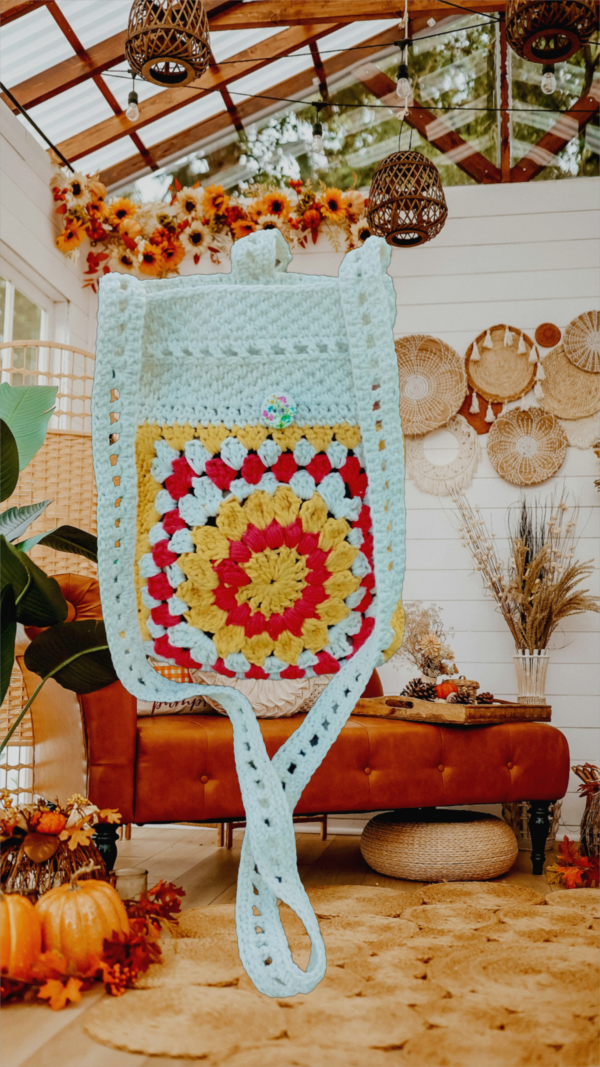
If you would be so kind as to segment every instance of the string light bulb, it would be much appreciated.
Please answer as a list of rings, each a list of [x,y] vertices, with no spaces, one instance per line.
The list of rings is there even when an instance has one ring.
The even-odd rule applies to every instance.
[[[316,109],[316,118],[312,128],[312,146],[314,154],[321,154],[323,151],[323,127],[320,121],[320,114],[321,108],[326,105],[319,102],[314,105]]]
[[[405,44],[401,51],[401,55],[400,64],[398,68],[397,76],[396,93],[401,103],[406,107],[409,101],[411,93],[411,85],[409,77],[408,64],[408,56],[407,47]]]
[[[128,99],[128,105],[125,114],[127,119],[132,122],[136,122],[139,118],[140,113],[139,110],[139,101],[137,92],[135,90],[135,73],[132,76],[132,89],[129,94]]]
[[[544,64],[542,73],[541,84],[541,90],[546,95],[552,95],[556,90],[557,84],[554,64]]]

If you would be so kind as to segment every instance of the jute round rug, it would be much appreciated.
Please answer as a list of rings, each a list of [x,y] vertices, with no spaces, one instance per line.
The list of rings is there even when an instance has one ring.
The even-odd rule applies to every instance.
[[[359,886],[325,886],[310,891],[329,954],[327,976],[310,995],[275,1000],[257,993],[241,966],[235,939],[234,904],[192,909],[183,914],[178,938],[163,942],[163,963],[152,966],[137,987],[120,998],[106,997],[84,1017],[87,1033],[99,1043],[133,1053],[200,1060],[208,1067],[557,1067],[596,1067],[598,1061],[597,1028],[598,950],[598,891],[573,890],[544,896],[528,888],[506,883],[451,883],[410,891]],[[296,960],[306,967],[308,940],[301,923],[283,906],[282,917]]]

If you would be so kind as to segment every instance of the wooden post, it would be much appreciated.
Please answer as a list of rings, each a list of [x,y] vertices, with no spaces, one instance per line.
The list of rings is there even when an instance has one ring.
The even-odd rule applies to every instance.
[[[225,825],[222,821],[219,825],[219,846],[224,848],[225,840]]]
[[[321,838],[323,841],[327,840],[327,835],[328,831],[327,822],[328,817],[326,813],[322,816],[321,829]]]
[[[511,182],[511,152],[510,135],[511,125],[510,112],[506,109],[510,108],[510,87],[508,57],[508,45],[506,37],[506,30],[505,15],[502,13],[499,27],[500,39],[500,68],[499,72],[500,88],[500,105],[502,109],[500,121],[500,165],[502,183]]]
[[[226,825],[226,849],[232,849],[233,839],[233,823],[229,821]]]

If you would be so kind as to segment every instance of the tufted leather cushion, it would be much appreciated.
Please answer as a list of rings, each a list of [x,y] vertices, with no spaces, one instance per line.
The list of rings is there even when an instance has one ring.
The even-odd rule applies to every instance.
[[[501,802],[524,799],[557,799],[566,793],[569,771],[569,754],[566,739],[560,731],[546,724],[526,723],[460,728],[353,716],[305,790],[297,807],[298,813],[383,810],[390,808]],[[231,723],[222,717],[201,715],[138,721],[134,821],[141,822],[214,819],[244,816],[234,762]],[[300,716],[259,722],[271,758],[298,725]]]

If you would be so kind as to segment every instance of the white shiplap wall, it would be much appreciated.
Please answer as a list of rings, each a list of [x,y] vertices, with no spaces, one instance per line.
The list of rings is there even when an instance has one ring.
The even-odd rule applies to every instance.
[[[390,271],[397,290],[396,336],[412,333],[431,333],[452,345],[462,356],[480,331],[497,323],[508,323],[531,334],[541,322],[550,321],[562,327],[581,312],[600,307],[600,185],[594,178],[445,189],[450,213],[445,227],[435,240],[421,247],[393,251]],[[458,536],[456,514],[449,497],[440,498],[420,492],[410,480],[406,485],[407,560],[404,599],[438,603],[446,623],[455,629],[453,643],[461,673],[479,680],[483,687],[508,700],[517,697],[512,644],[508,631],[492,601],[484,598],[481,580]],[[553,721],[568,737],[572,763],[599,760],[600,616],[589,614],[569,619],[554,640],[546,693],[553,707]],[[600,497],[593,483],[599,472],[594,452],[569,448],[565,462],[556,478],[526,492],[528,497],[545,497],[564,487],[580,505],[579,558],[596,562],[591,591],[599,595],[599,554]],[[505,552],[507,507],[519,501],[522,491],[498,478],[487,457],[485,436],[481,436],[481,460],[467,495],[499,537],[499,548]],[[292,269],[308,273],[336,274],[342,256],[318,247],[297,255]],[[577,834],[583,805],[576,793],[578,779],[573,775],[562,813],[567,833]],[[416,671],[403,664],[380,671],[386,692],[398,691]],[[438,460],[448,459],[443,432],[439,432]]]
[[[42,303],[49,313],[50,339],[93,350],[95,334],[95,299],[89,288],[82,289],[83,259],[76,262],[67,259],[54,245],[55,238],[62,228],[62,216],[57,215],[49,184],[53,171],[48,155],[6,106],[0,102],[0,203],[1,207],[0,250],[1,273],[33,300]]]

